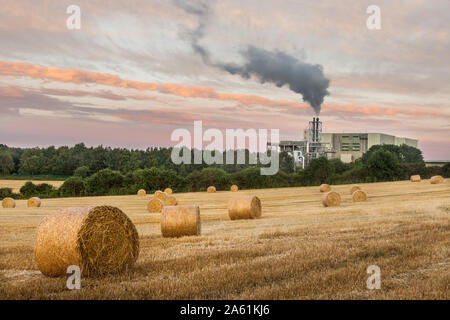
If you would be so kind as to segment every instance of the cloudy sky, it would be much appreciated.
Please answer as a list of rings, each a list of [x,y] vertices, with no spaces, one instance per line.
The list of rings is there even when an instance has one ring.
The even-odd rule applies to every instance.
[[[191,128],[194,120],[202,120],[205,127],[224,128],[278,128],[282,139],[301,139],[303,129],[314,115],[314,110],[303,100],[302,95],[291,90],[288,85],[278,86],[270,81],[261,83],[259,75],[251,74],[248,79],[225,71],[216,64],[242,65],[246,63],[245,51],[250,47],[270,53],[281,53],[303,65],[322,65],[323,75],[331,81],[320,114],[325,132],[379,132],[418,139],[426,159],[439,160],[450,159],[450,0],[363,1],[237,0],[210,1],[156,0],[101,1],[31,0],[3,0],[0,9],[0,143],[15,146],[73,145],[78,142],[133,148],[175,145],[169,138],[175,128]],[[373,3],[381,8],[381,30],[368,30],[366,8]],[[74,4],[81,8],[81,30],[67,29],[67,7]],[[193,44],[207,51],[209,62],[203,57]]]

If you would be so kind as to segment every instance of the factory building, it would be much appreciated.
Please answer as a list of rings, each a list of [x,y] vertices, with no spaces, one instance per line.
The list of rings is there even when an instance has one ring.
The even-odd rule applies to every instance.
[[[321,133],[321,143],[334,152],[332,152],[333,158],[337,158],[346,163],[351,162],[359,158],[374,145],[381,145],[385,144],[400,145],[405,144],[417,148],[418,146],[418,141],[413,139],[398,137],[381,133]]]
[[[359,158],[374,145],[390,144],[397,145],[405,144],[417,148],[419,144],[417,140],[389,135],[380,133],[322,133],[322,122],[317,118],[313,118],[304,132],[304,140],[300,141],[281,141],[276,146],[268,142],[268,148],[277,147],[279,151],[288,151],[294,158],[294,168],[299,166],[304,168],[313,158],[326,157],[329,159],[339,159],[347,164]]]

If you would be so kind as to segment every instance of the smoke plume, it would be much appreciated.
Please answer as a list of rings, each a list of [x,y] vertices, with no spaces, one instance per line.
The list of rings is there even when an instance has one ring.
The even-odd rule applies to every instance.
[[[314,110],[317,116],[320,114],[321,106],[325,96],[329,95],[328,89],[330,80],[324,76],[322,65],[316,65],[305,63],[290,55],[279,50],[270,51],[252,46],[248,46],[245,50],[241,51],[244,62],[243,64],[227,63],[212,61],[211,56],[208,50],[199,43],[204,36],[207,23],[212,14],[212,10],[206,2],[194,1],[187,2],[180,0],[173,0],[176,5],[185,11],[198,17],[198,27],[189,33],[189,39],[192,47],[195,52],[200,55],[205,64],[221,69],[234,75],[239,75],[243,78],[248,79],[252,76],[256,77],[261,83],[269,82],[275,84],[278,88],[286,85],[294,92],[301,94],[304,101],[308,102]]]

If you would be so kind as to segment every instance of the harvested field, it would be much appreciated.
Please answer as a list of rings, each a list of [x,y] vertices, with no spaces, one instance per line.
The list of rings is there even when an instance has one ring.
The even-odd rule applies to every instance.
[[[124,196],[46,199],[42,208],[27,208],[26,200],[19,200],[15,209],[0,209],[0,299],[272,299],[450,299],[450,180],[446,179],[443,184],[432,185],[428,179],[414,184],[409,181],[366,184],[359,184],[369,197],[365,202],[353,203],[349,193],[350,185],[333,185],[333,190],[341,195],[341,207],[323,207],[319,187],[249,190],[235,192],[225,191],[176,194],[179,205],[197,204],[200,208],[202,227],[201,236],[174,238],[162,238],[159,213],[148,213],[146,207],[148,199],[136,196]],[[33,257],[33,242],[37,226],[47,214],[62,208],[103,204],[118,207],[128,215],[137,228],[140,238],[140,252],[135,267],[124,274],[99,278],[82,278],[82,290],[68,291],[65,278],[47,278],[39,272]],[[260,219],[231,221],[228,216],[227,205],[230,198],[237,195],[257,195],[262,201],[262,215]],[[381,290],[366,289],[367,269],[371,264],[381,267]]]

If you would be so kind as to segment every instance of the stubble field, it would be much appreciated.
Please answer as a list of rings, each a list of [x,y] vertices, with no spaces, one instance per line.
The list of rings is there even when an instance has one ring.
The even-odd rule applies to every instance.
[[[323,208],[318,187],[271,189],[231,192],[175,194],[180,204],[198,204],[201,210],[202,236],[171,239],[161,237],[159,214],[149,214],[145,208],[149,197],[128,196],[44,199],[40,209],[26,208],[26,201],[18,201],[15,209],[0,209],[0,299],[450,299],[450,182],[448,178],[443,184],[431,185],[428,180],[416,184],[408,181],[384,183],[360,184],[370,197],[366,203],[352,203],[348,185],[333,186],[333,191],[340,192],[343,202],[340,207]],[[65,278],[49,278],[42,275],[34,262],[33,243],[36,228],[45,215],[61,208],[93,205],[105,204],[116,206],[123,210],[136,225],[140,238],[140,254],[135,268],[123,274],[101,278],[82,278],[81,290],[67,290]],[[226,209],[228,199],[235,194],[251,194],[260,197],[263,207],[262,219],[230,221]],[[366,289],[367,269],[372,264],[381,268],[381,290]]]

